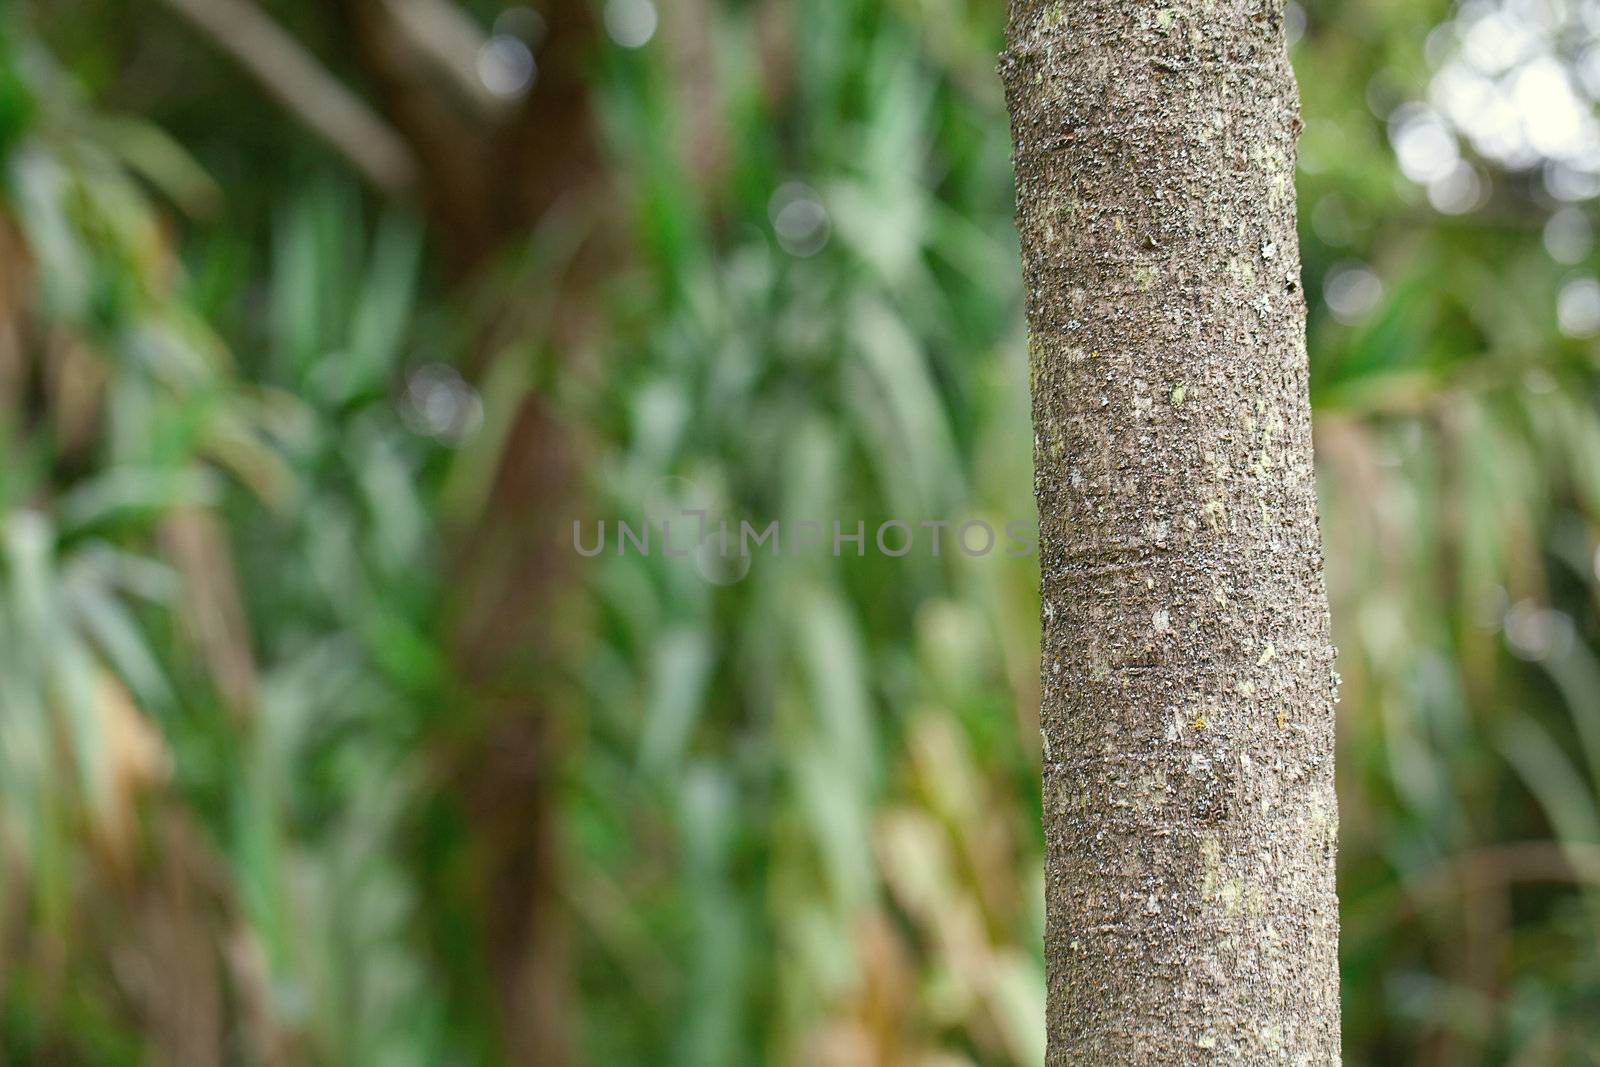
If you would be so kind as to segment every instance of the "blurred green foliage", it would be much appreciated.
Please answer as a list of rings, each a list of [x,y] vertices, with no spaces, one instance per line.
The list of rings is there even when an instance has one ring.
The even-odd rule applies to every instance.
[[[546,300],[571,253],[570,213],[507,236],[499,268],[458,280],[440,266],[438,220],[359,190],[332,157],[172,19],[131,4],[46,4],[0,12],[0,1061],[23,1063],[499,1063],[507,1057],[487,978],[492,950],[459,890],[475,850],[440,767],[485,718],[466,713],[449,574],[530,394],[549,400],[573,430],[583,465],[556,518],[645,520],[703,508],[713,520],[1012,519],[1031,514],[1029,433],[1005,118],[993,76],[1000,7],[935,0],[695,4],[686,20],[636,0],[610,0],[585,75],[604,137],[614,254],[587,291],[590,358],[564,361]],[[1576,0],[1321,0],[1287,19],[1306,106],[1299,199],[1329,576],[1344,682],[1340,738],[1346,1054],[1350,1064],[1592,1063],[1600,1053],[1600,456],[1594,196],[1600,192],[1600,5]],[[757,556],[746,575],[715,558],[610,554],[579,564],[546,614],[562,622],[553,663],[522,684],[553,717],[561,914],[572,944],[565,982],[583,1063],[1033,1065],[1043,1063],[1036,564],[1002,556]],[[353,76],[316,4],[272,8],[338,76]],[[507,16],[488,2],[469,12],[484,28]]]

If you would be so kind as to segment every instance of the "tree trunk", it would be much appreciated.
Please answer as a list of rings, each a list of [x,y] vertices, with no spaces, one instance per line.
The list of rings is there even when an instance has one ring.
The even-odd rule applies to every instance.
[[[1330,1064],[1339,1062],[1332,657],[1317,517],[1293,180],[1299,105],[1282,33],[1282,0],[1178,0],[1163,7],[1116,0],[1013,0],[1002,73],[1011,114],[1030,341],[1041,539],[1047,884],[1048,1064]]]
[[[564,877],[559,792],[566,747],[557,665],[561,646],[560,604],[574,580],[564,538],[582,483],[578,434],[544,390],[532,390],[518,400],[481,508],[448,526],[447,646],[462,690],[434,744],[446,767],[444,808],[459,816],[458,833],[434,855],[436,911],[473,922],[487,968],[500,1055],[515,1067],[559,1067],[580,1061],[571,921],[561,890]],[[350,49],[375,87],[382,108],[420,160],[421,192],[456,290],[499,298],[492,321],[470,340],[462,372],[481,385],[509,343],[539,343],[566,375],[595,341],[597,282],[613,250],[595,207],[606,176],[590,88],[590,69],[599,39],[598,8],[585,0],[556,0],[538,5],[543,28],[532,89],[494,125],[463,123],[456,103],[416,56],[388,0],[338,0]],[[539,295],[505,287],[492,273],[564,206],[568,225],[587,237],[568,259],[541,274]],[[480,989],[456,976],[459,994],[480,1000]]]

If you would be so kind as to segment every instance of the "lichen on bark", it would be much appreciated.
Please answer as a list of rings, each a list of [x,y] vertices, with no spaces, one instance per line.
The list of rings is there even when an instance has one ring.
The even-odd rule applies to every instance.
[[[1299,105],[1283,37],[1283,0],[1189,0],[1164,6],[1120,0],[1013,0],[1001,70],[1012,120],[1036,437],[1036,493],[1041,526],[1047,883],[1048,1064],[1331,1064],[1339,1061],[1332,656],[1316,507],[1293,176]]]

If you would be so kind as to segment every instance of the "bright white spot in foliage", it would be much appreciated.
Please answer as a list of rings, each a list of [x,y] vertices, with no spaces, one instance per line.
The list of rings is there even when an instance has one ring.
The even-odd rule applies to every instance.
[[[519,38],[508,34],[496,34],[488,39],[479,49],[476,66],[479,79],[485,88],[496,97],[509,98],[522,94],[532,83],[536,70],[535,60],[527,44]]]
[[[1347,260],[1333,266],[1324,279],[1324,298],[1332,314],[1342,322],[1353,323],[1363,318],[1377,306],[1383,295],[1382,282],[1365,264],[1355,260]]]
[[[483,404],[476,390],[451,367],[440,363],[423,365],[410,375],[401,405],[402,418],[414,431],[439,439],[448,444],[458,444],[473,435],[483,422]]]
[[[1557,262],[1571,265],[1583,261],[1593,248],[1594,238],[1593,228],[1585,212],[1580,208],[1569,206],[1556,211],[1547,222],[1543,232],[1544,245],[1549,255]]]
[[[1302,5],[1291,0],[1285,7],[1284,16],[1285,39],[1287,47],[1293,47],[1303,37],[1306,27],[1306,14]]]
[[[1460,161],[1446,174],[1427,183],[1427,195],[1431,204],[1442,213],[1455,215],[1464,214],[1478,207],[1485,199],[1485,184],[1475,167]]]
[[[773,194],[768,204],[769,216],[780,245],[792,255],[803,258],[813,255],[824,247],[830,237],[831,225],[828,213],[816,191],[803,182],[791,181],[783,184]]]
[[[604,23],[608,34],[617,44],[629,49],[642,47],[652,39],[658,26],[658,14],[655,5],[649,0],[607,0],[604,10]]]
[[[1600,282],[1590,276],[1569,282],[1561,290],[1558,298],[1557,311],[1558,324],[1563,333],[1575,338],[1584,338],[1600,333]]]
[[[1401,169],[1407,177],[1419,183],[1427,183],[1447,176],[1460,161],[1456,139],[1453,132],[1439,114],[1424,105],[1412,103],[1401,106],[1390,118],[1389,137]]]
[[[1507,613],[1504,620],[1504,635],[1512,652],[1523,659],[1538,661],[1564,656],[1570,649],[1576,637],[1572,621],[1565,613],[1542,606],[1530,600],[1517,602]]]
[[[1542,166],[1547,190],[1558,199],[1576,201],[1600,194],[1600,125],[1593,106],[1600,97],[1600,49],[1593,43],[1600,20],[1600,7],[1591,0],[1579,3],[1544,0],[1475,0],[1457,5],[1457,15],[1430,33],[1425,52],[1435,70],[1424,101],[1404,105],[1391,116],[1390,133],[1397,160],[1408,177],[1430,187],[1430,199],[1442,210],[1468,204],[1463,176],[1457,187],[1432,188],[1455,165],[1464,140],[1476,154],[1506,169],[1523,170]]]

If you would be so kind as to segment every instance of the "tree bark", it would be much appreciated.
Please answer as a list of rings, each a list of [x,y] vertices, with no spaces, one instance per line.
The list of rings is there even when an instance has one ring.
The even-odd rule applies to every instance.
[[[1048,1064],[1330,1064],[1339,1062],[1333,707],[1335,688],[1317,516],[1293,179],[1299,104],[1282,32],[1282,0],[1178,0],[1165,6],[1114,0],[1012,0],[1002,72],[1012,119],[1036,438],[1036,492],[1041,524],[1044,787],[1047,852]]]

